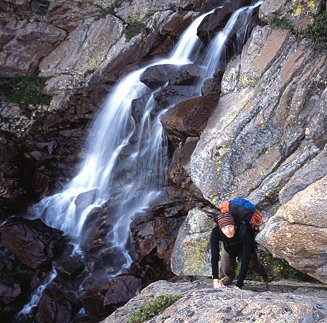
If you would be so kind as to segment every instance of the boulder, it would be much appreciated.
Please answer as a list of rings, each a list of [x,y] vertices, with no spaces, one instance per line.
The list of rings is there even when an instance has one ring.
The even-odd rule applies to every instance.
[[[141,285],[141,280],[131,275],[125,274],[119,275],[113,278],[107,277],[104,272],[97,272],[88,277],[85,283],[84,292],[82,296],[82,301],[86,312],[92,319],[97,321],[104,319],[107,315],[111,313],[118,307],[125,303],[134,296]]]
[[[184,142],[187,137],[199,137],[204,129],[209,118],[213,110],[216,108],[219,96],[204,96],[202,97],[197,97],[186,100],[169,109],[166,113],[161,116],[161,121],[166,132],[167,132],[168,136],[173,143]]]
[[[0,311],[0,320],[6,322],[10,322],[14,315],[18,313],[29,300],[32,289],[35,290],[48,272],[43,270],[33,270],[20,263],[11,252],[1,245],[0,250],[0,302],[1,306]]]
[[[152,89],[154,89],[167,83],[167,82],[172,85],[190,85],[195,84],[197,80],[199,80],[201,76],[204,76],[205,70],[199,66],[193,64],[189,64],[180,66],[165,64],[163,65],[156,65],[149,67],[144,71],[140,77],[141,82],[142,82]]]
[[[164,281],[159,281],[142,290],[142,292],[131,300],[124,306],[118,309],[103,321],[103,323],[114,323],[127,322],[136,311],[141,307],[144,302],[151,300],[164,294],[171,297],[176,296],[181,298],[167,308],[161,313],[149,319],[148,322],[155,323],[167,321],[172,323],[185,322],[221,322],[230,320],[240,322],[249,322],[254,321],[271,322],[272,318],[277,321],[297,321],[322,322],[327,318],[326,295],[326,291],[323,287],[315,289],[315,287],[306,286],[300,287],[284,286],[276,287],[275,293],[269,291],[260,293],[249,290],[243,290],[230,287],[219,289],[212,289],[212,280],[207,280],[199,281],[198,280],[191,282],[183,282],[175,283]],[[291,290],[295,290],[293,294]]]
[[[251,2],[247,0],[237,0],[239,1],[231,0],[225,1],[216,1],[216,6],[214,12],[206,16],[201,23],[198,28],[197,33],[198,37],[205,43],[209,43],[212,39],[216,32],[223,28],[231,15],[238,9],[243,6],[247,5]]]
[[[196,86],[178,85],[168,85],[166,86],[161,88],[157,91],[154,92],[153,96],[155,100],[162,109],[170,107],[177,104],[182,101],[183,101],[188,98],[194,97],[198,93],[197,88]]]
[[[65,38],[66,34],[63,30],[45,22],[31,22],[19,27],[15,30],[16,36],[4,45],[1,51],[0,60],[0,66],[1,68],[0,77],[4,77],[23,76],[30,75],[35,72],[40,60],[53,50],[59,42]]]
[[[320,179],[327,175],[327,170],[324,161],[327,160],[327,146],[314,158],[297,171],[291,178],[288,183],[286,183],[279,193],[279,201],[283,204],[287,203],[295,194],[303,190]]]
[[[35,269],[49,265],[53,259],[53,258],[57,256],[63,248],[64,244],[64,239],[61,231],[48,227],[40,219],[32,220],[27,220],[22,218],[12,217],[1,228],[1,241],[4,246],[13,253],[18,260],[20,262],[29,268]]]
[[[166,209],[163,209],[163,205],[159,205],[150,210],[147,214],[139,214],[131,224],[132,242],[131,241],[132,247],[137,256],[138,263],[141,263],[143,259],[147,259],[150,264],[151,255],[156,257],[163,263],[167,270],[170,268],[170,259],[179,227],[183,221],[183,216],[178,216],[178,212],[183,213],[179,210],[180,206],[170,203],[173,205],[164,205]],[[167,215],[170,210],[173,211],[175,207],[175,213],[173,217]]]
[[[313,183],[303,190],[296,194],[287,202],[280,207],[274,216],[270,218],[265,227],[257,237],[257,241],[267,249],[275,256],[286,260],[293,267],[305,273],[326,284],[327,282],[326,261],[327,225],[326,213],[327,211],[327,175]]]
[[[58,322],[67,323],[72,321],[72,319],[80,308],[80,302],[77,293],[71,290],[67,286],[52,282],[43,292],[37,307],[37,311],[34,318],[36,323],[49,322]]]
[[[211,266],[209,254],[210,246],[210,232],[215,226],[214,221],[202,210],[198,208],[193,208],[188,214],[186,219],[180,228],[178,234],[172,254],[171,259],[171,268],[174,273],[179,276],[211,276]]]

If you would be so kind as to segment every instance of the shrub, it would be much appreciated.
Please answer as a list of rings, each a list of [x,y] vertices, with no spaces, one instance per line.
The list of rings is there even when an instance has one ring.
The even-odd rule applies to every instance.
[[[25,76],[27,77],[22,77],[7,79],[2,80],[1,85],[0,93],[5,99],[7,101],[14,103],[27,104],[31,104],[35,105],[39,104],[46,105],[50,105],[51,97],[42,94],[42,90],[45,85],[47,79],[36,76]]]
[[[129,24],[126,29],[125,32],[126,39],[129,41],[132,38],[140,33],[145,37],[148,33],[148,30],[143,22],[138,20],[135,20],[130,23]]]
[[[293,33],[293,28],[289,22],[284,18],[278,17],[280,16],[273,15],[267,20],[268,24],[272,26],[273,27],[278,28],[282,28],[291,30]]]
[[[132,314],[127,323],[140,323],[145,321],[161,313],[175,302],[182,297],[181,295],[165,294],[156,297],[152,299],[146,300],[135,313]]]
[[[260,252],[259,256],[259,260],[265,267],[267,271],[268,275],[271,280],[279,280],[283,279],[309,282],[314,280],[313,278],[297,270],[289,265],[285,260],[273,257],[270,253],[266,252]],[[261,281],[261,277],[258,276],[253,272],[250,269],[247,276],[247,279],[252,280],[256,280]],[[240,267],[238,264],[237,273],[238,274]]]
[[[327,49],[327,11],[323,12],[325,13],[319,14],[313,14],[313,23],[307,27],[306,31],[304,33],[305,37],[306,37],[312,40],[314,49]]]

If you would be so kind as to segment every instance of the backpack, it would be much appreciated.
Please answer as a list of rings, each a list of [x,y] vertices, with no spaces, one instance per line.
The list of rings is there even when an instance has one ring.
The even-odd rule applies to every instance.
[[[222,213],[226,213],[227,212],[231,214],[235,220],[236,223],[248,223],[254,230],[258,230],[259,227],[262,223],[262,215],[260,211],[256,207],[256,206],[247,200],[242,198],[235,198],[230,201],[224,201],[220,203],[219,208]]]

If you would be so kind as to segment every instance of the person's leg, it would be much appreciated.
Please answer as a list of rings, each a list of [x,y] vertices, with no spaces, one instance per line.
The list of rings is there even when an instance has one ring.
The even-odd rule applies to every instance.
[[[254,272],[262,277],[263,282],[268,282],[268,276],[267,272],[265,268],[259,261],[257,255],[256,250],[254,250],[251,256],[250,262],[250,266],[251,268]]]
[[[221,260],[220,258],[221,265],[221,269],[225,277],[222,278],[221,281],[224,285],[228,285],[228,284],[232,283],[233,280],[235,276],[236,262],[236,257],[231,257],[226,251],[222,245],[221,256]]]

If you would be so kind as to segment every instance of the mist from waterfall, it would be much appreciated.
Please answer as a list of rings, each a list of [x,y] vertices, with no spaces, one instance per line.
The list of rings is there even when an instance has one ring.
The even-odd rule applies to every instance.
[[[153,95],[148,87],[139,80],[141,75],[149,66],[168,64],[182,65],[193,63],[197,58],[194,53],[201,42],[197,36],[197,29],[204,17],[213,11],[198,17],[183,34],[169,57],[158,60],[147,66],[130,73],[116,85],[106,99],[98,115],[92,125],[87,140],[86,158],[80,166],[78,174],[65,186],[61,192],[43,199],[34,207],[33,217],[41,218],[47,225],[63,230],[67,234],[71,235],[78,245],[85,220],[92,209],[111,199],[114,194],[119,201],[110,215],[110,222],[114,224],[107,236],[108,244],[119,253],[123,255],[119,271],[111,274],[116,275],[133,262],[126,247],[129,238],[130,224],[135,214],[144,210],[160,195],[166,183],[168,162],[167,149],[167,140],[160,122],[160,115],[166,111],[156,114],[152,113],[155,106]],[[249,16],[255,6],[238,9],[232,16],[225,28],[211,42],[208,53],[203,64],[207,71],[205,78],[212,77],[221,58],[224,46],[240,14],[246,11]],[[132,101],[147,94],[149,97],[139,122],[135,122],[132,112]]]

